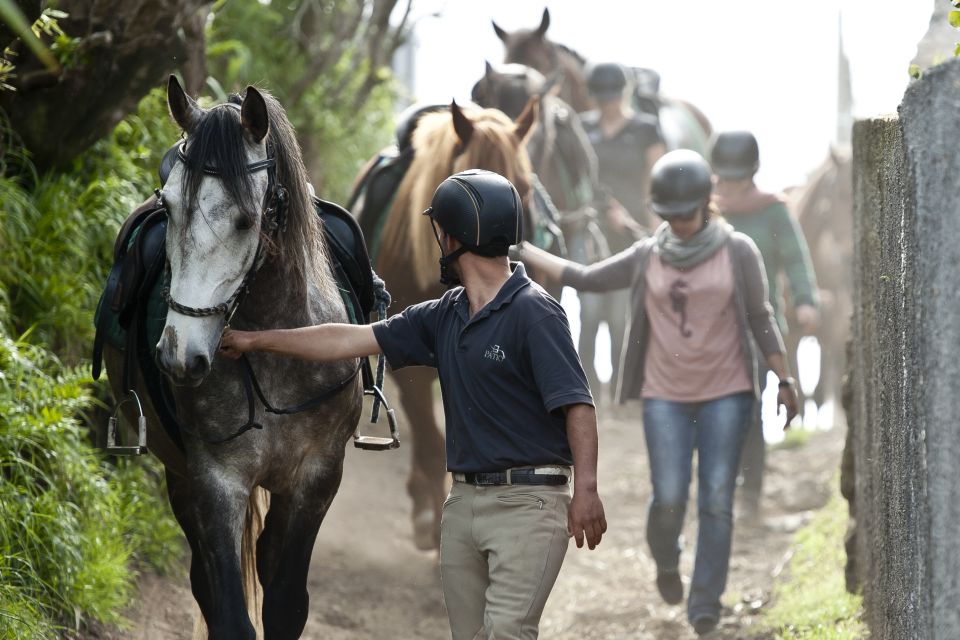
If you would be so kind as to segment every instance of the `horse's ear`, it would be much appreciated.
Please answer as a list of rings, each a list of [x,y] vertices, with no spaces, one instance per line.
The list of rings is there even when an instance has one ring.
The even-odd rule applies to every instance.
[[[170,113],[176,123],[188,134],[192,133],[202,118],[204,112],[193,99],[186,94],[175,75],[170,75],[168,80],[167,99]]]
[[[266,136],[269,130],[269,117],[265,100],[261,93],[252,86],[248,86],[241,107],[241,122],[244,129],[255,143],[259,144]]]
[[[469,143],[474,131],[474,127],[472,122],[463,112],[463,111],[454,99],[451,103],[451,111],[454,129],[459,140],[461,149],[465,148]]]
[[[550,25],[550,16],[549,9],[545,7],[542,16],[541,22],[538,28],[535,30],[534,35],[542,39]]]
[[[529,99],[521,113],[515,121],[515,136],[524,143],[536,124],[539,113],[539,109],[540,97],[535,95]]]
[[[507,43],[509,38],[509,34],[492,20],[491,19],[491,23],[495,32],[497,36],[503,43]]]

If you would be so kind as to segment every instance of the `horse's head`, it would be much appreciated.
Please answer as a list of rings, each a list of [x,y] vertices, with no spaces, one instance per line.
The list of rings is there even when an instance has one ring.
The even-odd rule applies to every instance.
[[[264,221],[264,210],[276,210],[275,161],[268,152],[267,142],[270,120],[265,99],[254,87],[248,87],[241,104],[230,102],[207,109],[201,109],[172,76],[168,84],[168,101],[170,112],[187,136],[179,152],[179,161],[173,166],[161,193],[168,212],[166,296],[170,308],[157,351],[158,366],[178,385],[198,385],[209,372],[223,328],[257,265],[264,259],[269,225],[276,221]]]
[[[534,68],[525,65],[512,63],[493,66],[487,61],[484,75],[472,88],[472,100],[482,107],[499,109],[512,118],[518,118],[531,98],[538,97],[542,100],[547,95],[556,92],[559,88],[558,81],[561,74],[557,72],[549,80]]]
[[[538,100],[534,98],[514,121],[497,109],[462,108],[454,102],[449,109],[425,114],[419,119],[412,137],[412,145],[415,153],[409,170],[399,186],[390,216],[384,226],[380,255],[409,257],[413,280],[420,291],[428,291],[436,281],[436,267],[439,253],[433,234],[421,215],[430,202],[435,190],[443,180],[454,173],[473,168],[490,170],[504,176],[516,186],[526,208],[531,190],[532,170],[525,144],[538,118]]]
[[[504,44],[506,50],[504,62],[522,64],[532,67],[544,74],[548,75],[559,67],[555,45],[545,37],[550,24],[550,16],[549,11],[546,7],[543,12],[540,25],[533,29],[522,29],[512,32],[507,32],[492,21],[492,25],[498,37]]]
[[[463,110],[455,101],[451,105],[452,123],[457,142],[454,151],[451,174],[473,168],[485,169],[502,175],[512,182],[525,202],[530,194],[532,169],[525,144],[537,121],[540,101],[534,97],[527,101],[520,114],[513,121],[498,109]]]

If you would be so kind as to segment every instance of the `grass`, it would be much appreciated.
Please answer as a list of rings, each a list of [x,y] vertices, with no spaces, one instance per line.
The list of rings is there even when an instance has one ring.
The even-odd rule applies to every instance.
[[[139,563],[164,564],[182,553],[180,533],[169,514],[155,471],[134,462],[108,464],[90,447],[87,430],[77,417],[91,404],[89,375],[78,368],[64,367],[56,357],[39,346],[10,338],[0,323],[0,639],[35,640],[65,636],[66,631],[82,628],[92,621],[123,625],[121,613],[135,594],[131,567]],[[0,301],[0,320],[6,313]]]
[[[868,637],[868,631],[862,620],[862,597],[846,593],[844,581],[844,536],[847,524],[847,506],[837,491],[809,524],[798,532],[794,545],[794,553],[782,578],[774,587],[773,604],[766,612],[760,622],[760,627],[778,640],[858,640]]]
[[[784,439],[768,447],[768,451],[781,450],[787,450],[796,449],[805,446],[810,440],[814,432],[806,429],[802,426],[794,426],[784,432]]]

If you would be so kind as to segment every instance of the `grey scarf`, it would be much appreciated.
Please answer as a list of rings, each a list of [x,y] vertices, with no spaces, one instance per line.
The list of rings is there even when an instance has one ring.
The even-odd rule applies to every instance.
[[[661,260],[673,267],[679,269],[689,269],[703,262],[715,254],[718,249],[726,242],[733,230],[731,226],[723,220],[710,218],[702,229],[690,238],[683,240],[673,233],[668,223],[663,222],[654,233]]]

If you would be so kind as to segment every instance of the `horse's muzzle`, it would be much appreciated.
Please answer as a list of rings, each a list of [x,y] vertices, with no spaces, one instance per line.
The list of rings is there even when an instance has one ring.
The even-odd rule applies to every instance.
[[[196,349],[187,348],[184,353],[178,353],[177,331],[168,326],[165,330],[157,346],[156,355],[156,363],[161,372],[169,378],[174,385],[194,387],[199,386],[210,372],[211,368],[211,355]]]

